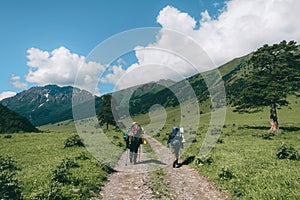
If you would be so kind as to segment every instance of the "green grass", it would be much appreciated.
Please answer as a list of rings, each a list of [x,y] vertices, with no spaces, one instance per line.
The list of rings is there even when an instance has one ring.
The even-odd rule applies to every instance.
[[[271,140],[263,140],[261,136],[265,131],[264,130],[242,129],[236,130],[231,128],[224,128],[224,137],[222,134],[223,144],[217,144],[211,155],[213,160],[213,164],[200,166],[194,165],[201,172],[217,183],[219,187],[230,191],[233,197],[238,197],[244,199],[289,199],[287,198],[294,199],[299,195],[300,184],[298,180],[300,176],[299,169],[300,165],[299,161],[279,160],[276,157],[277,150],[283,141],[299,149],[299,145],[300,135],[293,133],[278,134]],[[228,180],[221,180],[218,175],[222,172],[222,168],[227,168],[232,172],[235,178]]]
[[[267,140],[262,137],[269,130],[268,114],[268,107],[262,112],[251,114],[242,114],[234,113],[228,105],[225,125],[220,137],[224,143],[217,143],[209,155],[212,159],[212,163],[199,165],[197,161],[190,164],[200,172],[215,182],[218,188],[227,190],[231,193],[232,199],[297,199],[300,195],[300,161],[294,161],[285,159],[281,160],[276,158],[276,153],[283,142],[300,151],[299,97],[288,98],[292,105],[278,109],[279,123],[281,131]],[[16,176],[22,183],[22,189],[25,199],[31,199],[38,194],[49,189],[54,170],[67,158],[77,163],[80,167],[70,169],[73,178],[79,183],[66,185],[59,185],[62,193],[74,199],[85,199],[98,193],[108,174],[109,170],[95,159],[84,147],[76,147],[64,148],[64,141],[77,133],[74,125],[71,121],[39,127],[42,133],[28,133],[4,134],[0,135],[0,155],[9,156],[16,160],[15,164],[18,168]],[[210,119],[210,113],[201,114],[199,129],[193,134],[190,127],[185,127],[185,134],[196,138],[186,150],[183,157],[197,157],[202,143],[205,137]],[[180,107],[166,108],[167,116],[166,123],[160,130],[151,132],[153,126],[147,130],[149,135],[153,135],[164,144],[172,126],[180,123]],[[111,128],[104,133],[117,147],[124,148],[122,133]],[[158,189],[163,185],[160,178],[164,176],[163,172],[157,171],[152,175],[158,179],[153,179],[152,187]],[[149,115],[140,115],[133,119],[145,126],[150,123]],[[220,174],[231,173],[233,177],[227,178],[220,178]],[[207,109],[209,103],[202,104],[200,110]],[[81,155],[90,159],[75,159]],[[147,152],[151,150],[150,146],[144,145]],[[82,192],[85,196],[79,196]]]
[[[153,197],[157,199],[171,199],[170,192],[170,182],[165,179],[166,175],[167,175],[164,169],[160,169],[153,171],[149,172],[150,182],[149,180],[150,185],[149,186],[151,189],[153,193]]]
[[[149,172],[148,174],[149,178],[149,186],[152,191],[153,195],[154,198],[159,199],[171,199],[170,192],[170,182],[166,180],[166,176],[167,176],[166,172],[164,168],[160,168]],[[149,153],[154,151],[148,142],[144,147],[145,152]],[[157,157],[152,155],[154,159]]]
[[[285,159],[277,159],[276,155],[279,147],[284,143],[292,146],[300,152],[300,128],[299,119],[300,107],[298,103],[299,98],[293,97],[289,98],[290,105],[278,109],[279,125],[281,130],[268,140],[262,138],[263,134],[268,134],[269,124],[269,112],[268,107],[261,112],[250,114],[239,114],[234,112],[230,106],[227,107],[226,120],[220,138],[222,142],[217,143],[208,156],[212,158],[212,164],[200,164],[193,161],[191,165],[196,168],[199,172],[215,182],[218,188],[230,191],[232,199],[298,199],[300,195],[300,161],[296,161]],[[210,113],[201,114],[200,124],[193,143],[184,153],[183,157],[187,158],[194,157],[196,161],[199,155],[199,151],[202,143],[205,138],[210,118]],[[154,137],[164,143],[172,126],[178,123],[171,120],[179,114],[179,107],[172,110],[167,109],[168,117],[165,127],[158,133],[153,133]],[[147,115],[136,117],[136,120],[147,121]],[[232,177],[226,178],[219,178],[226,172],[232,174]],[[191,134],[188,130],[186,134]]]
[[[0,136],[0,154],[7,157],[8,156],[15,160],[15,165],[21,169],[17,171],[16,178],[22,182],[21,186],[22,188],[24,199],[32,199],[38,195],[50,189],[53,172],[60,164],[65,159],[70,159],[77,163],[80,167],[70,169],[71,174],[76,183],[57,186],[62,190],[62,194],[73,199],[86,199],[90,196],[95,196],[99,191],[101,186],[106,179],[111,170],[109,169],[98,161],[83,147],[74,147],[64,148],[64,141],[77,133],[73,122],[69,121],[66,121],[56,124],[39,127],[40,130],[45,131],[42,133],[21,133],[9,134],[11,137],[7,137],[8,133]],[[107,134],[110,138],[114,138],[118,145],[122,138],[116,137],[119,136],[115,131],[110,130]]]

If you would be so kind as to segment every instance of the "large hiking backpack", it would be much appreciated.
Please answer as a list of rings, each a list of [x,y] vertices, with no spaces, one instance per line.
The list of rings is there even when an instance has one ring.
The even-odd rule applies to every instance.
[[[139,124],[135,123],[136,124],[131,125],[128,129],[126,133],[124,135],[124,139],[126,143],[126,147],[129,148],[131,144],[135,143],[137,145],[142,144],[142,136],[143,132],[142,128]]]
[[[180,131],[184,129],[182,129],[178,126],[173,126],[171,134],[169,136],[168,143],[171,143],[173,145],[178,145],[182,143],[183,135],[183,131]]]
[[[128,133],[129,136],[134,136],[132,137],[140,138],[142,134],[142,129],[140,125],[138,124],[133,124],[131,127],[129,132]]]

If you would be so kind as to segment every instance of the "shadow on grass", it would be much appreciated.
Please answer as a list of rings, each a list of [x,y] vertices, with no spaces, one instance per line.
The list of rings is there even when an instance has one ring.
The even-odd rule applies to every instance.
[[[300,131],[300,127],[291,126],[289,127],[280,127],[280,129],[288,132],[299,131]]]
[[[271,128],[267,126],[242,126],[238,128],[241,129],[247,129],[262,130],[268,130]],[[279,127],[280,130],[287,131],[287,132],[300,131],[300,127],[292,126],[286,126],[282,127]]]
[[[191,156],[187,158],[183,161],[183,162],[178,164],[176,168],[179,168],[183,166],[184,165],[188,165],[194,161],[195,157],[196,156]]]

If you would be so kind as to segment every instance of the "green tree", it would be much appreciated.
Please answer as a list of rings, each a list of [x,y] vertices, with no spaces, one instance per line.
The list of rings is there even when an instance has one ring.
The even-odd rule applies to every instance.
[[[106,124],[106,128],[108,131],[108,126],[109,124],[114,125],[116,125],[116,122],[115,122],[112,110],[112,98],[111,94],[106,94],[101,97],[100,109],[98,114],[98,118],[100,123],[100,125],[102,125]]]
[[[249,65],[252,69],[249,75],[245,80],[244,87],[236,98],[234,105],[236,106],[236,110],[240,112],[253,112],[261,110],[266,106],[270,106],[270,115],[271,131],[278,131],[279,128],[278,123],[277,111],[276,107],[279,105],[287,105],[287,96],[299,91],[300,79],[300,59],[299,48],[295,41],[285,42],[287,41],[283,41],[278,44],[275,44],[271,46],[265,45],[253,53],[248,62]]]

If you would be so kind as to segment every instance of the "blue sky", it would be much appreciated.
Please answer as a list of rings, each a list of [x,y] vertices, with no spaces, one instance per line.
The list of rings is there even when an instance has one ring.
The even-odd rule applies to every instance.
[[[297,22],[299,4],[298,0],[263,3],[259,0],[245,0],[238,2],[238,0],[231,0],[226,4],[221,0],[179,0],[175,1],[159,0],[150,1],[142,0],[112,0],[106,1],[98,0],[78,1],[66,0],[62,1],[54,0],[49,1],[29,0],[25,1],[11,0],[0,0],[0,53],[1,57],[0,62],[0,99],[5,96],[4,92],[19,92],[32,86],[49,84],[58,80],[43,79],[38,77],[47,67],[34,69],[35,65],[41,65],[44,61],[38,60],[43,53],[49,57],[54,56],[55,52],[60,55],[77,55],[84,58],[101,42],[118,33],[135,28],[152,27],[170,28],[183,32],[199,41],[217,65],[222,64],[231,59],[251,52],[264,43],[277,42],[283,39],[299,41],[299,22]],[[114,85],[117,78],[117,72],[126,74],[126,69],[131,66],[115,66],[111,76],[103,82]],[[50,68],[58,63],[51,61],[47,65],[52,72],[57,68]],[[204,35],[210,35],[213,40],[205,40],[200,38]],[[40,71],[32,76],[28,76],[30,68],[33,71]],[[61,85],[68,84],[68,81],[57,81]],[[109,91],[98,91],[99,95]],[[271,36],[267,31],[273,32]],[[285,14],[287,9],[290,14]],[[245,19],[244,23],[240,22]]]

